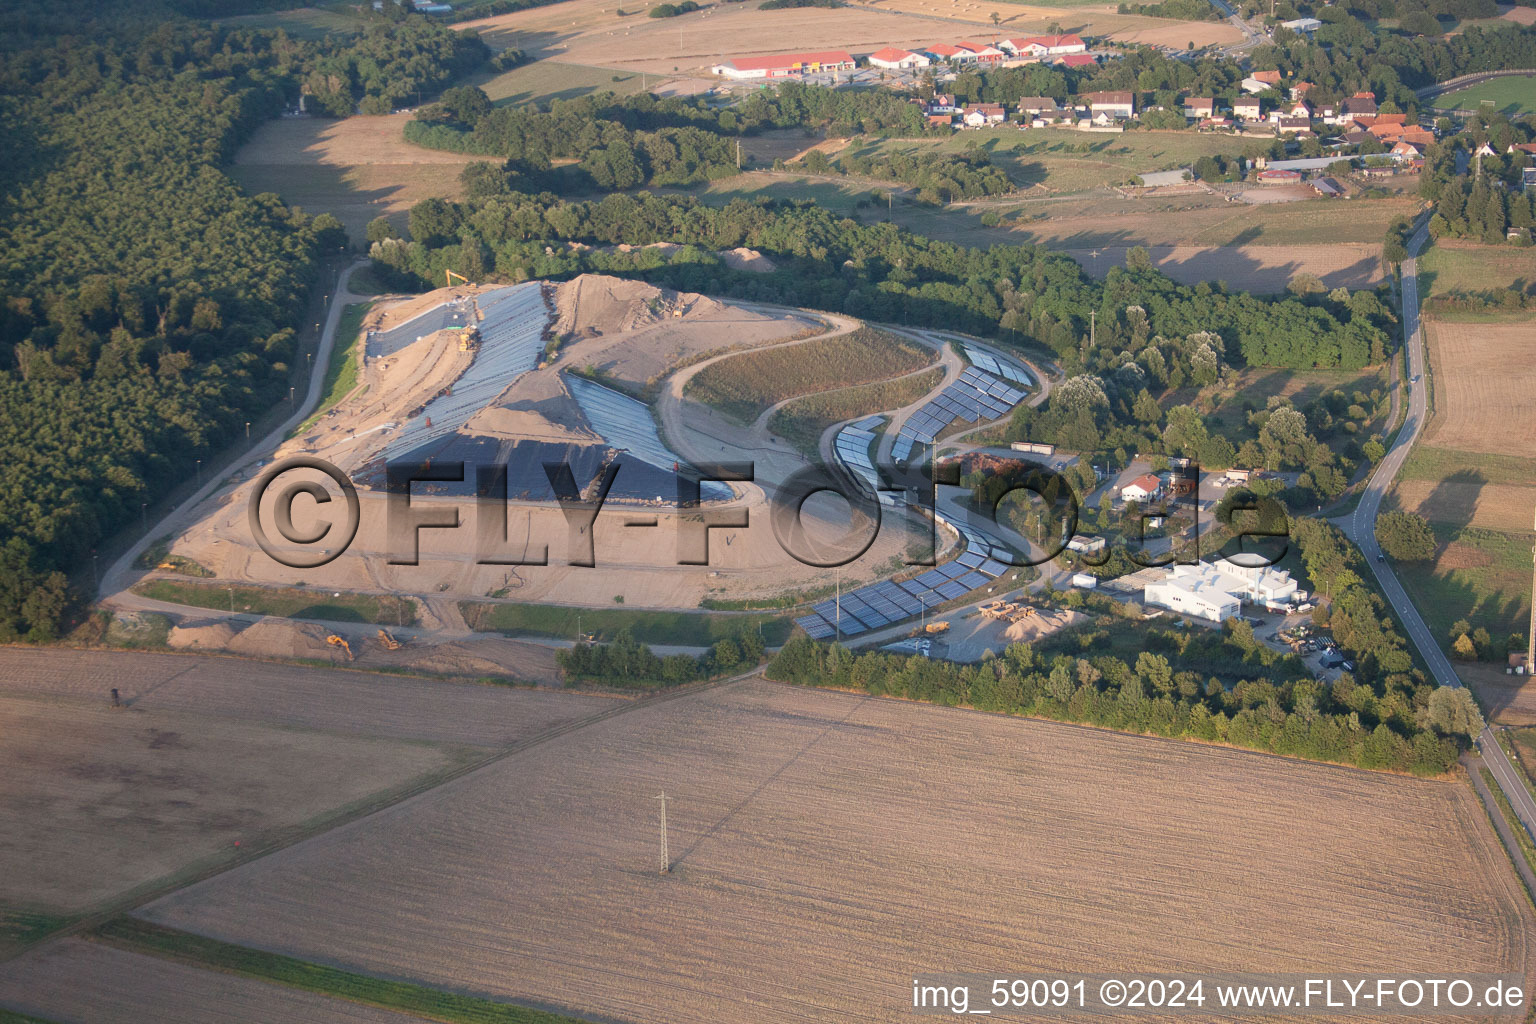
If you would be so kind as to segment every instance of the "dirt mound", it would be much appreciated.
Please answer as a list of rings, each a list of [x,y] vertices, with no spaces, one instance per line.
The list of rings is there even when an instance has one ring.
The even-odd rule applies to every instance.
[[[349,660],[345,651],[326,642],[328,631],[322,626],[275,617],[265,617],[237,634],[228,643],[226,649],[232,652],[259,657],[285,659],[312,659],[344,664]]]
[[[1083,614],[1065,609],[1042,609],[1037,614],[1024,617],[1010,624],[1005,632],[1006,639],[1010,641],[1031,641],[1054,633],[1087,618]]]
[[[474,415],[463,428],[466,433],[497,437],[551,441],[600,443],[602,439],[590,426],[561,376],[556,372],[545,370],[525,374],[497,398],[494,404]]]
[[[758,251],[747,247],[738,247],[718,253],[727,265],[736,270],[758,273],[768,273],[777,269],[777,265],[770,259]]]
[[[497,637],[483,637],[435,644],[412,640],[396,651],[389,651],[383,644],[373,640],[353,646],[360,651],[357,664],[363,667],[386,667],[411,668],[436,674],[459,676],[499,678],[540,685],[556,685],[560,677],[553,649],[540,645]]]
[[[181,649],[226,650],[236,635],[236,630],[231,624],[221,621],[200,620],[187,622],[170,630],[167,642],[171,648]]]
[[[555,290],[556,321],[553,332],[582,338],[632,331],[661,322],[671,317],[721,308],[719,303],[694,293],[680,293],[641,282],[602,275],[587,274],[558,285]]]

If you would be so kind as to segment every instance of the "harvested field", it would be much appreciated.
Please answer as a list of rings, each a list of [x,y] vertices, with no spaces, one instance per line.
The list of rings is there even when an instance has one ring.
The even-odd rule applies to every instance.
[[[1457,662],[1456,667],[1458,675],[1475,692],[1486,711],[1490,720],[1498,724],[1512,726],[1536,726],[1536,681],[1528,676],[1505,675],[1502,667],[1497,665]],[[1536,764],[1536,751],[1529,755],[1530,763]]]
[[[418,1018],[110,947],[100,943],[71,938],[31,951],[0,966],[0,1005],[62,1024],[134,1024],[149,1020],[176,1021],[180,1024],[224,1024],[236,1020],[284,1024],[320,1021],[365,1024],[405,1024]]]
[[[1154,265],[1172,279],[1188,284],[1223,280],[1231,289],[1262,294],[1283,292],[1290,281],[1300,274],[1314,274],[1329,289],[1341,286],[1353,289],[1374,289],[1383,279],[1379,245],[1330,243],[1311,245],[1253,245],[1229,247],[1185,245],[1150,247]],[[1096,278],[1103,278],[1112,267],[1124,266],[1127,247],[1107,247],[1090,249],[1062,249]]]
[[[768,1006],[778,1018],[898,1021],[909,1015],[911,973],[1011,963],[1092,972],[1145,963],[1166,970],[1298,970],[1321,961],[1340,971],[1531,971],[1532,911],[1469,788],[1237,752],[752,681],[703,691],[593,724],[409,801],[155,902],[143,915],[172,927],[357,970],[631,1022],[754,1022]],[[657,875],[655,792],[667,790],[673,869]]]
[[[109,677],[96,679],[98,695],[90,704],[0,696],[0,768],[9,782],[0,795],[0,905],[75,914],[196,863],[230,857],[237,843],[255,843],[339,808],[454,764],[457,754],[428,745],[275,727],[194,713],[134,707],[113,710],[104,694]]]
[[[484,746],[505,746],[555,726],[609,708],[613,699],[592,695],[446,682],[362,671],[287,666],[225,657],[2,647],[0,651],[0,697],[100,706],[107,703],[109,687],[116,685],[130,710],[151,713],[197,714],[333,734]],[[485,641],[525,651],[547,649],[494,639]]]
[[[1536,318],[1526,316],[1471,322],[1437,319],[1428,322],[1426,337],[1433,374],[1435,415],[1428,428],[1424,442],[1443,448],[1527,457],[1536,452]]]
[[[329,212],[340,218],[354,244],[361,244],[367,221],[388,214],[403,229],[405,213],[414,204],[428,197],[461,198],[459,175],[464,165],[485,158],[420,148],[404,141],[403,130],[409,115],[352,116],[339,121],[325,118],[282,118],[264,123],[239,151],[229,172],[250,192],[271,191],[311,213]]]
[[[464,83],[479,86],[496,105],[548,104],[554,100],[571,99],[597,92],[611,92],[622,95],[630,95],[657,84],[656,77],[643,82],[641,74],[541,59],[498,74],[471,75]]]
[[[1536,504],[1536,486],[1520,486],[1486,483],[1476,477],[1476,471],[1467,471],[1463,479],[1423,480],[1398,480],[1393,495],[1402,508],[1416,512],[1435,522],[1509,532],[1530,531]]]
[[[712,407],[741,423],[751,423],[767,406],[792,398],[882,380],[918,370],[933,362],[937,354],[920,343],[862,326],[853,332],[736,356],[713,363],[690,379],[684,393],[690,399]]]

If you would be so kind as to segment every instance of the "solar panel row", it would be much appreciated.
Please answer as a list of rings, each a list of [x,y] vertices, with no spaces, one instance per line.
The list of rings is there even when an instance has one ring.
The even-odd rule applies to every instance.
[[[587,379],[567,374],[562,377],[593,428],[609,445],[624,450],[663,471],[668,471],[681,460],[661,440],[648,407],[635,399]],[[699,490],[702,500],[726,500],[733,494],[728,485],[715,481],[703,481]],[[657,495],[669,500],[673,495]]]
[[[1032,381],[1027,372],[1006,359],[999,359],[988,353],[973,347],[967,347],[964,352],[970,362],[979,368],[995,376],[999,376],[1026,386],[1032,385]]]
[[[916,444],[930,444],[947,425],[958,419],[971,423],[1003,416],[1025,396],[1023,391],[971,365],[958,378],[911,415],[903,425],[893,446],[892,454],[895,459],[906,461]]]

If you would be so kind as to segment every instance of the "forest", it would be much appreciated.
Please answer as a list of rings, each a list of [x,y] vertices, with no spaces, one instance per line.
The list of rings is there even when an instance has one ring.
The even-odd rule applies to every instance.
[[[371,100],[389,104],[398,88],[433,90],[482,55],[481,45],[418,19],[400,26],[379,26],[348,40],[300,41],[278,32],[208,28],[181,23],[11,51],[0,71],[0,117],[9,146],[0,176],[8,201],[0,218],[4,257],[0,264],[0,438],[11,464],[0,494],[0,640],[54,638],[70,598],[65,573],[82,568],[104,536],[141,518],[141,505],[191,476],[194,462],[235,440],[244,423],[286,396],[296,327],[323,254],[346,244],[340,224],[327,213],[313,218],[269,195],[246,196],[219,168],[257,125],[293,103],[307,84],[345,114]]]
[[[789,166],[803,169],[814,174],[844,173],[911,184],[917,191],[918,201],[934,205],[943,204],[958,200],[1006,194],[1016,188],[1004,169],[994,163],[985,148],[973,147],[962,153],[911,153],[875,150],[867,152],[844,151],[834,164],[821,149],[810,149],[800,161]]]

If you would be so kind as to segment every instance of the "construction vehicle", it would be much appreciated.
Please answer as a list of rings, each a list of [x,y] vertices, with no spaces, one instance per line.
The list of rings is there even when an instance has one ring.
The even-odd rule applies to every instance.
[[[379,629],[377,635],[381,642],[387,650],[394,651],[398,650],[404,645],[383,629]]]
[[[445,287],[451,287],[453,278],[458,278],[464,284],[468,286],[473,286],[473,282],[470,282],[464,275],[456,273],[451,270],[445,269]]]
[[[923,630],[927,633],[932,634],[942,633],[949,630],[950,626],[949,622],[945,621],[938,621],[927,623]]]
[[[327,644],[342,648],[346,653],[349,661],[354,660],[354,655],[347,640],[342,636],[335,634],[329,634],[326,638]]]
[[[155,567],[159,570],[175,570],[178,568],[176,564],[170,561],[162,561]]]

